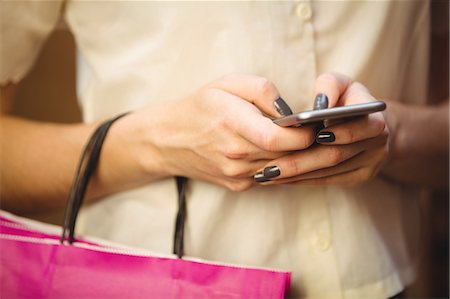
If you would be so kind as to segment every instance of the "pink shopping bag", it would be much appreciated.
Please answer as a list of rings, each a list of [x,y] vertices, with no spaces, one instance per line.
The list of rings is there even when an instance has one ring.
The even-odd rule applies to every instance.
[[[127,299],[140,298],[170,299],[175,298],[230,298],[256,299],[283,298],[290,285],[290,273],[286,272],[215,263],[183,257],[183,229],[185,213],[185,179],[177,177],[179,209],[176,219],[176,230],[174,236],[174,255],[164,256],[145,251],[90,238],[75,238],[75,224],[87,185],[97,163],[103,141],[110,126],[116,118],[102,124],[93,135],[86,146],[81,158],[69,197],[64,225],[60,227],[42,223],[15,216],[0,210],[0,298],[9,299],[23,298],[36,299],[55,299],[72,298],[76,299],[113,298]]]
[[[180,259],[175,256],[159,256],[152,253],[120,246],[112,246],[109,242],[77,240],[71,245],[61,244],[59,240],[61,228],[34,222],[1,212],[0,225],[0,297],[6,299],[23,298],[38,299],[43,298],[54,299],[71,298],[168,298],[283,298],[290,281],[290,274],[285,272],[219,264],[192,259]]]

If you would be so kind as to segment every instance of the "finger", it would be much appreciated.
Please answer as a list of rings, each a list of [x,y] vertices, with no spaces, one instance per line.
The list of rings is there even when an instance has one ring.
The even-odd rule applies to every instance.
[[[233,115],[233,121],[226,124],[227,126],[231,126],[231,129],[245,139],[264,151],[271,152],[281,152],[294,151],[307,148],[314,142],[315,136],[312,128],[305,127],[299,128],[289,128],[281,127],[273,123],[271,119],[263,116],[253,105],[239,105],[240,109],[234,110],[231,112]],[[242,102],[241,98],[228,93],[222,90],[224,96],[228,97],[229,101],[238,101]]]
[[[294,182],[307,180],[318,179],[354,171],[362,167],[361,161],[359,157],[364,155],[365,152],[362,152],[335,167],[331,167],[314,171],[300,175],[289,178],[270,181],[270,184],[285,184]]]
[[[249,162],[244,160],[233,160],[225,159],[220,167],[220,173],[219,175],[223,177],[228,179],[232,179],[251,178],[255,171],[263,166],[268,161],[264,160],[261,160],[253,162]]]
[[[367,116],[355,118],[350,121],[341,123],[321,130],[316,136],[316,142],[324,145],[339,144],[349,144],[383,135],[384,131],[386,133],[384,137],[387,139],[387,131],[385,131],[385,123],[384,118],[381,113],[375,113]]]
[[[300,128],[284,128],[275,124],[268,118],[242,115],[239,121],[235,124],[236,129],[242,137],[248,140],[264,151],[273,152],[284,152],[301,150],[309,147],[314,141],[315,137],[313,129],[308,127]]]
[[[237,192],[242,192],[247,190],[256,185],[254,181],[250,178],[243,178],[241,179],[235,179],[227,180],[227,181],[223,183],[225,187],[232,191]]]
[[[313,179],[318,179],[331,176],[345,173],[369,166],[369,165],[380,164],[383,160],[381,156],[383,154],[378,147],[377,149],[375,149],[364,151],[338,165],[339,166],[321,169],[307,173],[293,177],[284,179],[275,180],[270,182],[269,184],[284,184],[299,181]],[[374,165],[374,169],[376,168]]]
[[[217,185],[220,185],[228,188],[233,191],[243,191],[255,184],[254,180],[252,179],[252,175],[256,169],[268,161],[262,160],[254,164],[240,163],[244,161],[235,161],[224,159],[221,162],[222,167],[205,169],[201,167],[191,167],[191,174],[188,176],[193,179],[207,181]]]
[[[336,166],[349,159],[366,150],[384,145],[385,141],[380,138],[376,138],[347,145],[323,146],[317,146],[308,150],[300,151],[295,153],[270,162],[261,170],[255,174],[255,181],[262,182],[269,180],[277,180],[296,176],[317,170]]]
[[[320,147],[318,146],[313,149],[298,152],[271,162],[261,170],[254,175],[256,182],[277,181],[283,179],[296,177],[296,176],[313,171],[338,165],[340,163],[356,155],[362,151],[361,149],[347,146]]]
[[[382,146],[363,153],[354,158],[358,160],[353,164],[354,168],[351,166],[348,167],[349,171],[345,172],[345,168],[341,168],[342,172],[338,172],[324,177],[316,177],[306,178],[288,184],[307,185],[354,185],[360,183],[366,182],[375,177],[386,157],[386,147]],[[358,169],[357,165],[362,165]]]
[[[228,75],[219,80],[215,81],[211,83],[214,88],[218,88],[250,102],[260,109],[264,113],[272,117],[278,117],[282,116],[277,110],[275,102],[279,97],[279,92],[273,83],[267,79],[262,77],[250,75],[232,74],[233,75]],[[287,105],[282,99],[278,101],[278,106],[283,106],[284,110]]]
[[[330,185],[351,186],[356,184],[361,183],[361,178],[367,177],[367,169],[361,168],[356,170],[340,174],[314,179],[310,179],[288,183],[294,185],[317,186]]]
[[[273,160],[278,159],[282,157],[291,153],[292,152],[274,152],[264,151],[260,151],[250,156],[247,160],[253,162],[259,161],[262,160],[266,161],[266,163]],[[257,170],[264,166],[265,164],[258,168]]]
[[[365,86],[358,82],[352,82],[341,96],[339,101],[339,105],[342,106],[358,104],[366,103],[375,101],[376,99],[371,95],[369,91]]]
[[[326,73],[319,76],[316,81],[314,89],[314,96],[317,98],[321,97],[326,96],[328,100],[328,107],[333,107],[337,106],[338,101],[341,95],[345,92],[352,82],[350,78],[342,74],[336,73]]]
[[[242,137],[242,136],[234,134],[229,140],[234,140],[224,146],[220,146],[217,150],[222,153],[223,156],[231,160],[243,160],[251,162],[262,160],[266,160],[268,161],[279,158],[286,154],[285,152],[275,152],[267,151],[263,150],[252,143]]]

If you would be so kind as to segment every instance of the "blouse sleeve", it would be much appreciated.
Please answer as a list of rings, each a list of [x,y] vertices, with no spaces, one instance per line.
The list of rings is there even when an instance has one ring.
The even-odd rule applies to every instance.
[[[63,1],[61,0],[45,1],[34,0],[30,1],[1,1],[0,6],[0,86],[11,82],[16,83],[22,79],[32,67],[34,62],[37,57],[42,46],[58,22],[61,14]]]

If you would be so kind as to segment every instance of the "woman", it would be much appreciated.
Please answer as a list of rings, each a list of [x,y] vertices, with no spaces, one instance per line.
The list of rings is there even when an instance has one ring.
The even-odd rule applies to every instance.
[[[189,177],[185,255],[226,262],[293,270],[292,296],[309,298],[364,297],[388,298],[398,293],[413,280],[418,218],[419,188],[405,184],[440,180],[420,173],[433,171],[440,164],[419,158],[447,154],[440,135],[429,134],[448,126],[448,112],[440,107],[417,108],[410,105],[427,103],[428,31],[428,3],[424,2],[312,2],[167,3],[155,2],[67,2],[63,5],[65,19],[76,40],[79,53],[78,92],[85,123],[73,125],[41,124],[9,116],[2,117],[2,193],[3,207],[15,211],[42,209],[63,206],[77,159],[83,145],[100,120],[130,110],[135,111],[114,124],[107,138],[97,173],[87,196],[93,203],[83,210],[80,227],[85,233],[161,252],[170,252],[176,202],[174,175]],[[24,76],[37,49],[59,16],[60,3],[2,3],[7,10],[4,48],[5,60],[1,78],[7,93]],[[295,112],[311,109],[316,96],[327,96],[330,107],[389,98],[387,114],[378,113],[322,129],[322,139],[310,128],[280,128],[270,118],[279,117],[280,95]]]

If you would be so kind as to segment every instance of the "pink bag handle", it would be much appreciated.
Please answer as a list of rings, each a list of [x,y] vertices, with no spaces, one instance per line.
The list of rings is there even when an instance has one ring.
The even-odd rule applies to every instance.
[[[62,235],[61,234],[60,242],[68,241],[69,245],[76,241],[74,237],[77,217],[84,198],[89,181],[97,166],[104,140],[109,130],[113,123],[129,113],[125,113],[103,122],[94,132],[85,146],[81,155],[69,194],[65,212],[65,216]],[[181,258],[183,254],[184,234],[184,225],[186,214],[185,192],[186,188],[187,178],[183,177],[176,177],[178,192],[178,209],[175,228],[173,250],[176,255]]]

